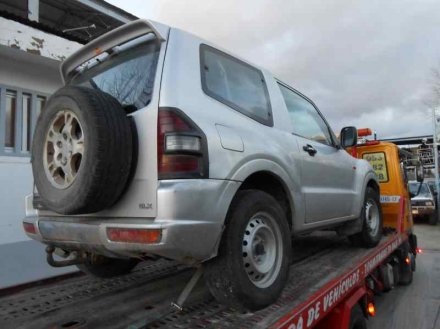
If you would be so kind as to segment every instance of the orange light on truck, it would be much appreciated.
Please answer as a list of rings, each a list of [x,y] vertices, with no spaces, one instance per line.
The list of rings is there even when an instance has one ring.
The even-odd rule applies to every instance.
[[[109,240],[115,242],[139,243],[148,244],[154,244],[160,242],[162,235],[161,229],[141,229],[119,228],[107,228],[107,235]]]
[[[360,137],[369,136],[373,134],[371,129],[369,128],[361,128],[357,130],[358,132],[358,136]]]
[[[405,259],[405,263],[408,265],[410,265],[411,261],[409,257],[407,256]]]
[[[25,222],[23,223],[23,227],[26,233],[31,234],[36,234],[36,229],[34,224]]]
[[[367,311],[369,315],[373,317],[374,315],[375,317],[375,308],[374,304],[370,302],[371,303],[368,303]]]

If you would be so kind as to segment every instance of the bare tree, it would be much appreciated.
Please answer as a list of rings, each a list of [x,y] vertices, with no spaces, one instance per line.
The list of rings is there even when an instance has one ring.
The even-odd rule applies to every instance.
[[[106,91],[118,99],[121,104],[135,104],[143,95],[141,94],[150,92],[148,87],[149,73],[150,68],[145,60],[139,60],[126,63],[117,69],[110,70],[98,80],[98,87],[102,90]]]

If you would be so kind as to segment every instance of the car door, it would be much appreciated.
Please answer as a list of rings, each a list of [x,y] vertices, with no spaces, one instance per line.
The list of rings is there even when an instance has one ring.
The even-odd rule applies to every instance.
[[[313,103],[299,93],[280,83],[279,85],[287,108],[292,125],[292,132],[297,140],[301,155],[301,188],[305,201],[305,212],[306,224],[326,220],[343,218],[352,215],[352,203],[354,199],[354,173],[356,169],[355,160],[344,150],[339,147],[335,137],[328,125]]]

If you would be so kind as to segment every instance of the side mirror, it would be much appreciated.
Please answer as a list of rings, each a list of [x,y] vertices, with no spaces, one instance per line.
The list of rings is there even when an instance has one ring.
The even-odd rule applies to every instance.
[[[358,136],[356,127],[350,126],[342,128],[340,135],[340,143],[342,148],[345,148],[353,146],[357,144],[357,140]]]

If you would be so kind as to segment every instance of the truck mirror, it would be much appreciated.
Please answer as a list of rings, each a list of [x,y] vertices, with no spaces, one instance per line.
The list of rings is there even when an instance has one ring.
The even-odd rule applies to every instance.
[[[340,135],[340,143],[343,148],[345,148],[353,146],[357,144],[357,139],[358,137],[356,128],[352,126],[350,126],[342,128]]]
[[[419,164],[415,166],[415,174],[417,182],[423,182],[424,178],[424,169],[422,164],[420,162]]]

